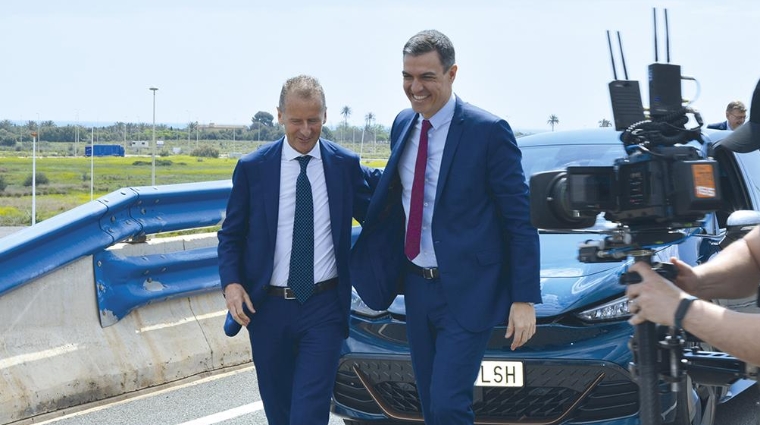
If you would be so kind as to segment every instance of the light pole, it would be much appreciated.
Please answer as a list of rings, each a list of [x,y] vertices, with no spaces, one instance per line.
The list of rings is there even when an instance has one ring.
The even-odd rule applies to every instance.
[[[32,132],[33,143],[32,144],[33,155],[32,168],[32,201],[31,224],[35,226],[36,220],[36,140],[39,132]]]
[[[155,187],[155,153],[156,149],[155,128],[155,98],[156,92],[159,88],[153,87],[148,88],[153,92],[153,117],[152,140],[152,157],[151,180],[151,184]]]

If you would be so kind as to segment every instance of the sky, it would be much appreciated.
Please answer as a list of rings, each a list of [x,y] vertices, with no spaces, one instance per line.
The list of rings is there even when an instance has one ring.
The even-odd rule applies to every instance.
[[[513,128],[526,132],[549,131],[547,120],[553,113],[559,120],[556,130],[596,127],[601,119],[613,120],[607,84],[614,78],[605,31],[620,32],[629,79],[640,81],[644,106],[648,105],[647,66],[655,61],[652,8],[659,10],[659,62],[665,62],[664,9],[668,10],[671,62],[681,66],[681,73],[699,81],[682,81],[682,92],[707,123],[724,121],[726,104],[741,99],[748,107],[760,74],[756,43],[760,40],[760,9],[755,0],[681,0],[644,2],[637,0],[447,0],[429,1],[375,0],[268,1],[250,0],[141,0],[119,1],[88,0],[4,0],[0,12],[0,37],[3,63],[0,67],[0,120],[75,122],[152,122],[154,93],[148,89],[155,86],[155,122],[185,125],[189,122],[246,125],[258,110],[275,114],[280,90],[285,79],[302,73],[318,77],[327,94],[327,126],[335,127],[344,120],[340,109],[350,106],[349,124],[362,125],[367,114],[373,113],[378,124],[390,126],[397,112],[410,105],[402,90],[402,46],[413,34],[424,29],[436,29],[446,34],[454,44],[458,69],[453,91],[463,99],[507,119]],[[621,61],[615,47],[618,79],[624,79]]]

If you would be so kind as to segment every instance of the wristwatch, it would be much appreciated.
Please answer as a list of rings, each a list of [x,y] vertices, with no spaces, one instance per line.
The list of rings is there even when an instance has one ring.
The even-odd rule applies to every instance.
[[[692,295],[689,295],[684,298],[682,298],[679,304],[675,313],[674,320],[674,327],[677,329],[683,329],[682,324],[684,318],[693,301],[697,300],[698,298]]]

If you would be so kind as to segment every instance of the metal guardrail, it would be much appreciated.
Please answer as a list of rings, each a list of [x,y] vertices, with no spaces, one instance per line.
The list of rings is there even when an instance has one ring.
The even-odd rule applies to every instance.
[[[206,248],[167,254],[142,256],[137,259],[108,253],[107,248],[121,241],[150,234],[213,226],[223,222],[231,186],[231,180],[158,186],[123,188],[83,205],[0,239],[0,296],[84,256],[93,255],[99,305],[102,326],[113,324],[133,309],[151,302],[218,289],[216,249]],[[161,288],[153,283],[160,274]],[[136,278],[136,273],[142,273],[141,278]]]

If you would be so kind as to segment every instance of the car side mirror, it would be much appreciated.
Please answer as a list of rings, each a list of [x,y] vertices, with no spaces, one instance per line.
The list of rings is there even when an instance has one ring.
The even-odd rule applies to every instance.
[[[733,212],[728,218],[726,225],[726,232],[725,237],[721,240],[720,245],[721,249],[725,249],[729,244],[741,238],[752,230],[756,226],[760,223],[760,212],[752,210],[741,210]]]

